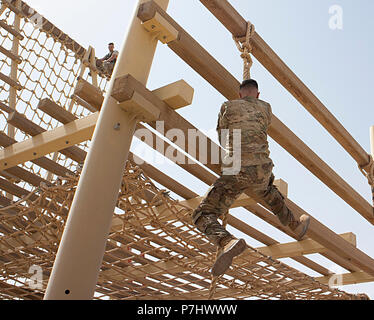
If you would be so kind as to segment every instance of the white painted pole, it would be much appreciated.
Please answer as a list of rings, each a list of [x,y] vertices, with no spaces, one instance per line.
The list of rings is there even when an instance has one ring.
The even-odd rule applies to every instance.
[[[147,81],[155,52],[157,43],[141,25],[141,21],[137,17],[138,6],[148,0],[139,0],[135,10],[132,22],[119,55],[112,77],[95,130],[92,141],[69,214],[66,225],[57,254],[44,299],[93,299],[95,289],[109,231],[126,161],[137,121],[135,116],[124,111],[111,96],[114,80],[123,75],[130,74],[145,85]],[[155,0],[165,11],[170,0]]]

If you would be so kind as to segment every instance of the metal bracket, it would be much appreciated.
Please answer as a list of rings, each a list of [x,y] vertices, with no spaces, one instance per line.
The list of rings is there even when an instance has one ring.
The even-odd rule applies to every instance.
[[[161,41],[162,43],[166,44],[177,39],[178,37],[178,31],[164,18],[157,12],[153,18],[147,21],[142,23],[143,27],[149,32],[153,34],[154,34],[154,38]]]

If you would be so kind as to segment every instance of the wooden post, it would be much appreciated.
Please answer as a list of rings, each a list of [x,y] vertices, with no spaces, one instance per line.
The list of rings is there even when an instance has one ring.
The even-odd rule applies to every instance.
[[[142,27],[141,22],[137,17],[137,9],[145,0],[139,0],[134,13],[133,20],[118,58],[104,103],[94,132],[91,146],[85,162],[76,193],[70,210],[44,299],[92,299],[94,294],[99,272],[103,257],[125,164],[128,157],[130,146],[137,122],[137,115],[124,111],[111,96],[112,89],[116,79],[129,73],[137,80],[146,85],[157,44],[150,34]],[[158,4],[166,11],[169,0],[157,0]]]

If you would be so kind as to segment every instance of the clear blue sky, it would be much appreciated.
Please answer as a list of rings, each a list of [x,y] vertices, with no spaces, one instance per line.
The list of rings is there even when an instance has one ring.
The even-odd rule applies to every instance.
[[[317,96],[366,150],[370,152],[369,127],[374,125],[372,106],[372,75],[374,71],[374,41],[372,37],[374,2],[370,0],[353,1],[349,0],[317,0],[313,1],[287,0],[230,0],[243,17],[254,23],[259,34]],[[323,184],[270,138],[271,156],[276,166],[274,172],[277,178],[281,178],[289,183],[289,198],[327,226],[338,233],[352,232],[356,234],[359,248],[374,257],[374,249],[372,243],[373,227],[355,211]],[[93,45],[98,56],[106,54],[107,42],[114,41],[120,49],[136,0],[111,0],[104,2],[96,0],[62,1],[26,0],[29,4],[78,42],[84,46]],[[259,81],[263,99],[271,103],[274,114],[306,143],[343,178],[366,199],[370,202],[371,196],[367,182],[358,169],[356,163],[305,109],[255,60],[251,75]],[[193,104],[179,112],[199,129],[210,130],[215,128],[218,110],[224,98],[165,46],[159,46],[148,86],[153,89],[183,78],[196,90]],[[240,81],[242,76],[242,63],[231,36],[197,0],[170,0],[169,13],[202,45]],[[281,242],[292,241],[290,238],[243,209],[235,209],[231,213]],[[208,187],[182,170],[173,165],[155,165],[182,182],[188,187],[199,194],[204,194]],[[329,7],[337,4],[343,8],[343,30],[330,30],[329,25]],[[342,287],[349,292],[364,292],[374,298],[374,283]],[[334,271],[338,270],[332,262],[318,255],[311,255],[311,259]],[[313,276],[313,272],[285,258],[284,261]],[[252,246],[261,246],[256,241],[248,240]]]

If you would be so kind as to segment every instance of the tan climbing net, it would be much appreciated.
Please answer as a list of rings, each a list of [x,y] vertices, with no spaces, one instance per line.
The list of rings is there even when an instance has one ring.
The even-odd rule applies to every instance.
[[[21,89],[17,91],[16,105],[10,109],[9,98],[10,85],[4,82],[0,82],[0,118],[1,146],[5,147],[10,144],[30,138],[31,134],[16,127],[14,129],[14,136],[9,138],[7,134],[9,127],[15,127],[7,121],[14,110],[20,115],[37,125],[39,131],[45,131],[54,129],[60,125],[56,120],[38,108],[39,102],[43,99],[49,99],[73,114],[77,118],[84,118],[93,112],[77,103],[73,96],[74,90],[86,50],[76,42],[70,38],[46,19],[42,17],[25,3],[21,1],[21,10],[24,14],[21,20],[20,33],[23,38],[19,43],[19,55],[21,62],[18,66],[17,82]],[[60,153],[45,155],[51,161],[43,161],[27,162],[18,167],[7,170],[9,176],[14,177],[13,182],[19,180],[15,174],[29,172],[27,179],[21,182],[19,186],[28,190],[38,187],[40,182],[46,182],[58,176],[73,172],[79,163]],[[10,51],[13,44],[13,35],[0,27],[0,46]],[[8,75],[11,71],[11,60],[5,56],[0,56],[0,69],[2,74]],[[0,17],[0,20],[11,27],[16,16],[12,10],[6,9]],[[99,77],[98,85],[104,93],[108,82],[105,77]],[[78,146],[87,152],[90,143],[85,141]],[[83,79],[89,79],[88,68],[83,75]],[[48,167],[39,165],[51,162],[56,163]],[[53,172],[50,176],[50,167]]]
[[[210,269],[215,257],[215,249],[206,237],[195,229],[190,217],[192,210],[173,199],[163,190],[158,189],[140,168],[128,162],[121,186],[95,294],[95,299],[207,299],[210,293]],[[79,177],[78,171],[73,176],[58,180],[51,186],[42,186],[21,202],[0,210],[0,258],[2,266],[0,277],[0,299],[42,299],[48,280]],[[249,246],[247,251],[234,261],[232,268],[226,274],[217,280],[215,298],[260,299],[356,299],[356,296],[345,293],[322,284],[310,277],[280,262],[265,256]],[[43,281],[40,289],[29,289],[31,266],[39,266],[43,271]]]

